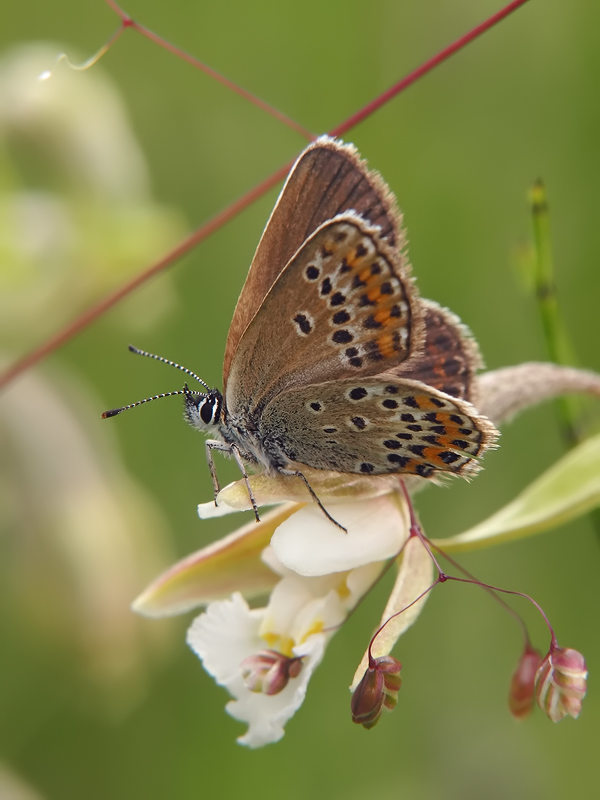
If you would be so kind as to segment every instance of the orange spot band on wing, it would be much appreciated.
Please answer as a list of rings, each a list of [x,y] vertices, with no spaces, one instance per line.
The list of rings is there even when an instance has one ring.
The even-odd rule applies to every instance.
[[[393,345],[393,338],[391,334],[386,334],[377,338],[376,342],[379,350],[381,354],[385,357],[390,357],[394,355],[396,351]]]
[[[390,308],[386,309],[381,309],[375,313],[374,318],[377,322],[382,323],[387,323],[390,317]]]
[[[440,408],[431,402],[430,398],[425,395],[416,395],[415,399],[419,409],[427,411],[434,411],[439,412]]]

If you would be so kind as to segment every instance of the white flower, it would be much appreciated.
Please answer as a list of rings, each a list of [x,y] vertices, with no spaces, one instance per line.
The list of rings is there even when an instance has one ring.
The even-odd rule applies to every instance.
[[[205,612],[195,619],[189,629],[187,639],[189,645],[202,660],[205,668],[235,698],[227,706],[227,711],[235,718],[248,724],[248,732],[237,741],[254,748],[277,741],[283,736],[285,723],[302,704],[312,672],[321,661],[327,642],[380,574],[385,562],[376,559],[354,569],[308,577],[295,573],[280,562],[273,547],[263,550],[263,560],[282,579],[275,585],[266,608],[251,609],[240,593],[236,592],[230,599],[210,603]],[[389,527],[382,516],[372,513],[367,521],[361,513],[355,521],[352,511],[360,507],[345,505],[334,506],[336,517],[348,526],[351,551],[356,548],[373,556],[389,538]],[[278,532],[285,527],[281,552],[286,553],[286,545],[293,541],[307,532],[314,523],[312,508],[302,508],[279,527]],[[398,524],[394,555],[406,537],[406,528],[399,513],[394,513],[394,503],[388,502],[384,508]],[[288,676],[285,665],[292,662],[296,675]],[[361,538],[374,540],[376,545],[356,544]],[[332,524],[324,520],[323,528],[336,530]],[[340,563],[348,561],[347,552],[342,552]],[[371,511],[382,511],[382,503],[377,499],[377,507]],[[268,690],[276,686],[273,694]]]

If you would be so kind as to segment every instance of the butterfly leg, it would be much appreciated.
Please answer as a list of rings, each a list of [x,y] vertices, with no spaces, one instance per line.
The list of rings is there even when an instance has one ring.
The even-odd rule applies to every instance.
[[[209,468],[213,485],[215,505],[217,496],[220,490],[220,486],[212,453],[213,450],[224,452],[230,455],[231,451],[231,445],[215,440],[209,440],[211,439],[205,441],[205,446],[206,458]]]
[[[260,518],[257,505],[249,479],[249,476],[239,450],[234,444],[230,445],[230,450],[243,476],[254,512],[257,522],[260,522]]]
[[[206,440],[205,445],[206,457],[210,472],[213,484],[215,505],[218,494],[220,490],[220,486],[212,453],[215,450],[232,455],[242,473],[257,522],[260,521],[257,504],[249,480],[249,476],[239,450],[235,445],[222,442],[215,440]]]
[[[305,475],[300,470],[289,470],[280,468],[279,472],[284,475],[289,476],[294,476],[300,478],[304,483],[311,496],[316,503],[328,519],[347,534],[347,529],[335,520],[327,511],[310,485]]]

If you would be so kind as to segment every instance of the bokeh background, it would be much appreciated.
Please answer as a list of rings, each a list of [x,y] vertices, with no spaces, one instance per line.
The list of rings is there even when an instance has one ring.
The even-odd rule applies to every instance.
[[[389,582],[377,588],[334,640],[284,741],[253,753],[234,744],[243,728],[222,712],[226,697],[183,643],[187,619],[153,621],[134,618],[127,606],[150,580],[173,561],[232,529],[231,519],[199,522],[195,508],[212,494],[201,439],[184,424],[176,397],[103,423],[102,410],[181,386],[176,373],[128,354],[128,342],[184,363],[218,387],[227,328],[244,276],[277,193],[275,189],[147,287],[125,301],[6,392],[1,409],[0,662],[1,800],[235,797],[460,798],[596,797],[600,704],[596,687],[600,664],[597,536],[587,518],[533,539],[472,554],[461,560],[483,580],[532,594],[548,612],[561,643],[584,652],[590,669],[589,693],[579,720],[554,725],[539,712],[518,725],[505,708],[509,679],[520,653],[520,634],[513,621],[475,587],[447,585],[433,594],[416,626],[396,646],[404,677],[398,708],[370,732],[351,724],[347,687],[389,590]],[[118,24],[103,0],[7,1],[0,32],[1,358],[6,363],[174,245],[182,237],[300,151],[304,143],[297,134],[161,49],[129,31],[96,67],[82,74],[57,65],[53,78],[40,85],[34,79],[64,49],[75,62],[93,54]],[[456,311],[477,335],[489,369],[547,357],[536,306],[517,269],[532,237],[526,190],[537,176],[548,186],[559,297],[580,365],[598,370],[600,123],[600,6],[590,0],[531,2],[346,136],[393,187],[405,214],[412,260],[421,292]],[[500,6],[499,0],[406,0],[188,3],[130,0],[128,13],[318,133],[323,133]],[[418,508],[429,536],[455,534],[500,508],[563,453],[554,408],[547,404],[506,426],[500,449],[485,458],[485,470],[473,483],[430,489],[418,497]],[[545,651],[548,636],[538,617],[521,605],[537,645]],[[229,464],[222,464],[223,479],[236,477]]]

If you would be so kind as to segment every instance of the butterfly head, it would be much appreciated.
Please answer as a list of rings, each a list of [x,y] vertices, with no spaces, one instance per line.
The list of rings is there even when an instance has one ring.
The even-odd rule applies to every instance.
[[[184,391],[185,408],[184,411],[185,417],[191,426],[204,431],[213,429],[219,426],[222,418],[223,398],[221,393],[216,389],[211,389],[207,392],[203,393],[191,391],[186,385]]]

